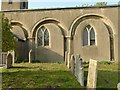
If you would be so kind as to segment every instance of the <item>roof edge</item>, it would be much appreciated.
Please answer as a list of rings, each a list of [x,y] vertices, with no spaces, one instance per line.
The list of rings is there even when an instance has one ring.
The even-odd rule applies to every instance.
[[[6,10],[0,11],[1,12],[20,12],[33,11],[40,11],[53,10],[62,10],[75,9],[84,9],[97,8],[111,8],[120,7],[120,5],[109,5],[107,6],[93,6],[79,7],[70,7],[56,8],[48,8],[34,9],[26,9],[12,10]]]

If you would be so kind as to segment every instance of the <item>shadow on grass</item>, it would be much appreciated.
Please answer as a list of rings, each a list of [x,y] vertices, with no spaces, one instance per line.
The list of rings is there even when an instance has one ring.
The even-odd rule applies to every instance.
[[[61,70],[56,71],[40,70],[36,71],[32,71],[28,70],[30,71],[25,71],[9,72],[3,72],[3,80],[2,84],[3,88],[10,88],[8,87],[15,88],[80,88],[80,86],[75,77],[76,76],[74,76],[68,71],[59,71]]]
[[[26,69],[30,67],[17,66],[13,66],[9,69]]]
[[[118,80],[118,71],[112,71],[102,70],[98,70],[97,75],[97,90],[101,90],[100,89],[104,90],[108,89],[109,90],[109,89],[113,90],[117,90],[117,85],[119,81]],[[86,71],[84,72],[85,78],[84,76],[85,82],[85,86],[87,86],[87,79],[88,71]]]
[[[99,70],[98,71],[98,76],[97,81],[98,79],[97,86],[99,88],[113,88],[113,89],[117,88],[118,80],[118,71],[109,71],[105,70],[107,71]]]

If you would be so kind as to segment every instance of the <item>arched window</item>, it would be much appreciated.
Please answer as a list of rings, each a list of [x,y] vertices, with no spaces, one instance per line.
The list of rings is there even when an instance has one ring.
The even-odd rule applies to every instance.
[[[49,46],[49,33],[46,27],[42,26],[38,31],[37,38],[38,46]]]
[[[95,45],[95,33],[94,29],[91,25],[87,25],[84,30],[83,33],[83,46],[89,45],[87,46],[94,45]]]

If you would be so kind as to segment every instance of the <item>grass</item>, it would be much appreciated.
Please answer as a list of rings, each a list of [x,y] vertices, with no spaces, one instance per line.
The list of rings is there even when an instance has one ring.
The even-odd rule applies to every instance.
[[[50,87],[55,88],[80,88],[80,86],[75,77],[75,76],[72,75],[64,64],[56,63],[35,63],[31,64],[27,63],[22,63],[20,64],[15,64],[13,68],[7,69],[4,68],[2,74],[3,79],[3,83],[2,84],[3,88],[52,88]]]
[[[98,89],[101,88],[117,89],[117,85],[119,81],[120,82],[118,79],[119,79],[118,76],[118,64],[113,62],[114,63],[110,62],[100,62],[99,61],[98,65],[97,69],[98,67],[97,78],[97,87]],[[86,64],[85,65],[85,81],[87,82],[88,67],[88,63]]]
[[[79,83],[77,81],[74,75],[71,74],[71,73],[63,63],[31,63],[33,64],[25,63],[21,63],[19,64],[15,64],[13,68],[7,69],[3,68],[2,71],[2,84],[3,88],[81,88],[83,89],[85,87],[81,87]],[[116,86],[118,82],[118,64],[116,63],[99,63],[98,65],[97,88],[115,88],[118,86]],[[87,82],[88,67],[88,63],[85,63],[84,67],[85,73],[85,86]]]

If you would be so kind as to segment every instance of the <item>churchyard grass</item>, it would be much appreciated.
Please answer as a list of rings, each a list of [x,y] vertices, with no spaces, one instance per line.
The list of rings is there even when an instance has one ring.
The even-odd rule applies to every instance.
[[[103,61],[102,62],[98,62],[98,66],[97,69],[98,67],[97,76],[97,86],[98,90],[99,88],[114,89],[116,90],[117,89],[118,79],[119,79],[118,76],[118,63],[111,62],[107,62]],[[87,84],[87,79],[88,67],[88,63],[86,63],[84,67],[85,67],[84,71],[85,69],[85,81]]]
[[[49,87],[58,88],[56,87],[63,88],[80,88],[80,86],[78,82],[76,80],[75,76],[72,75],[69,71],[65,65],[66,64],[60,63],[35,63],[31,64],[27,63],[21,63],[19,64],[15,64],[13,68],[7,69],[4,68],[2,74],[3,83],[2,84],[3,88],[51,88]]]
[[[72,75],[70,71],[67,68],[64,63],[30,63],[32,64],[26,63],[18,63],[20,64],[15,64],[12,68],[8,69],[3,68],[2,70],[1,68],[2,76],[2,84],[3,88],[51,88],[49,87],[58,88],[84,88],[82,87],[81,87],[74,75]],[[118,64],[116,63],[100,63],[102,62],[98,63],[98,67],[97,84],[97,88],[116,88],[116,86],[118,82]],[[88,67],[88,63],[86,63],[84,64],[85,76],[85,86],[87,82]]]

